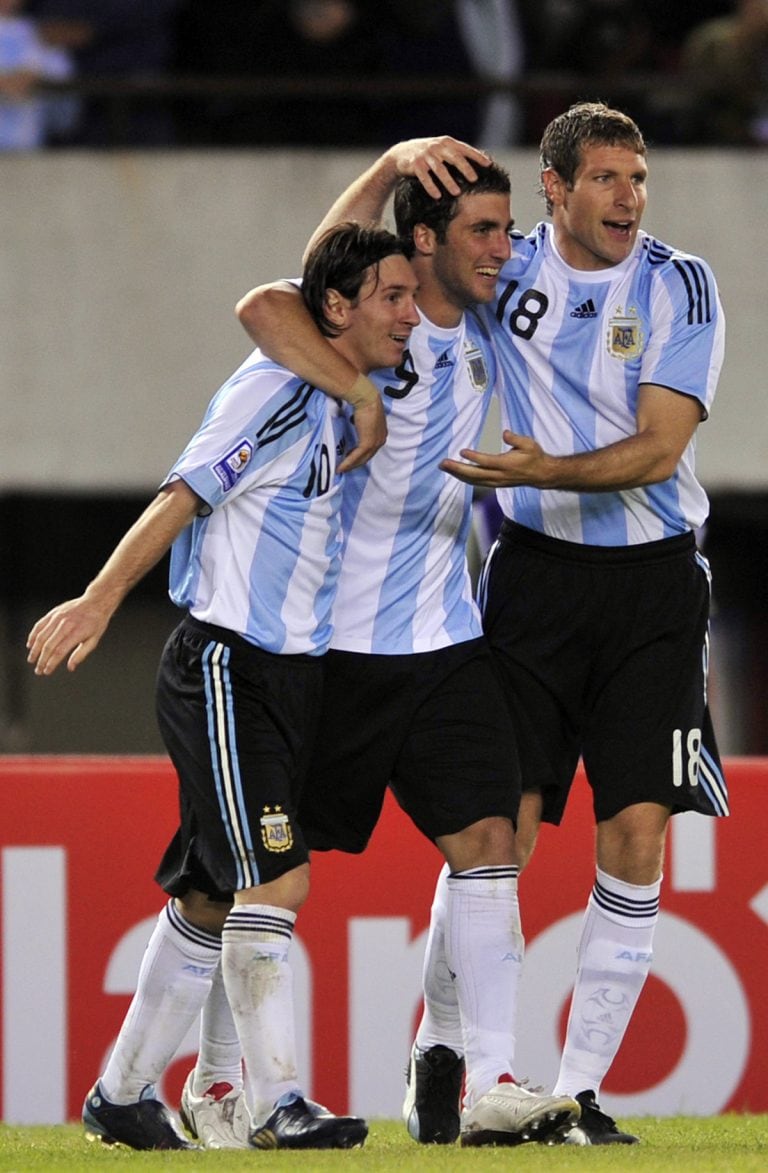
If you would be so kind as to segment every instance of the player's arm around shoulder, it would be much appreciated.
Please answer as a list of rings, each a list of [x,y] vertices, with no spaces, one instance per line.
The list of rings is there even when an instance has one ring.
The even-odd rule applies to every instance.
[[[328,342],[313,320],[296,285],[286,280],[256,287],[243,296],[236,306],[236,315],[248,335],[266,356],[325,393],[350,405],[358,441],[338,468],[342,473],[365,464],[386,441],[387,431],[386,416],[377,387]]]
[[[35,623],[27,637],[28,662],[33,665],[36,675],[51,675],[67,656],[67,668],[73,672],[98,645],[113,615],[130,590],[162,557],[176,538],[201,509],[202,501],[183,480],[174,480],[163,487],[144,512],[124,536],[105,564],[80,597],[59,604]]]

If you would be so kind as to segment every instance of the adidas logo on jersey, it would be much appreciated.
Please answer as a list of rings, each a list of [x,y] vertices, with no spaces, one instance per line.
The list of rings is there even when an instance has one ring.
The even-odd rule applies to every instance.
[[[570,316],[579,319],[597,318],[597,311],[593,301],[591,298],[586,301],[571,311]]]
[[[444,351],[438,358],[435,364],[435,369],[441,369],[448,368],[454,365],[454,361],[449,355],[448,351]]]

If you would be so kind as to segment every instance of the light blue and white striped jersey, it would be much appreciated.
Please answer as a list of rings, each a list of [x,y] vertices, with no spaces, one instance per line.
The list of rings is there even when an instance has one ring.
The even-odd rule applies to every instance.
[[[478,442],[496,378],[496,362],[487,333],[472,313],[456,328],[439,328],[422,316],[402,364],[394,371],[373,373],[372,377],[381,389],[388,420],[388,440],[367,465],[345,475],[342,509],[345,544],[334,616],[333,648],[363,653],[408,654],[432,650],[481,636],[481,624],[466,563],[466,546],[471,520],[471,489],[438,469],[440,460]]]
[[[213,397],[201,425],[163,483],[181,477],[210,507],[179,535],[171,550],[170,595],[174,602],[200,620],[230,629],[268,652],[320,654],[327,649],[331,632],[331,610],[338,576],[341,547],[340,518],[340,479],[335,470],[345,447],[346,422],[337,402],[254,351]]]
[[[705,418],[713,400],[724,352],[724,319],[713,275],[705,261],[671,248],[641,231],[631,257],[614,267],[597,271],[575,270],[565,263],[556,250],[552,225],[541,222],[529,236],[514,234],[511,259],[502,267],[495,304],[484,311],[496,326],[494,333],[501,369],[500,390],[502,423],[514,432],[534,437],[550,455],[568,455],[600,448],[635,434],[638,390],[640,383],[658,384],[698,399]],[[694,473],[695,436],[686,450],[674,475],[662,483],[618,492],[580,493],[523,487],[496,491],[504,514],[516,522],[554,537],[585,544],[621,546],[653,541],[697,528],[707,517],[708,501]]]

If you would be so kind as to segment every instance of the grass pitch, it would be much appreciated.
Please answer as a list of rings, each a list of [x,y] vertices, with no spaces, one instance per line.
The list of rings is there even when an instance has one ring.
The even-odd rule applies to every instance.
[[[144,1153],[87,1142],[79,1125],[20,1127],[0,1125],[0,1169],[5,1173],[47,1169],[60,1171],[177,1169],[234,1171],[262,1169],[308,1173],[347,1170],[356,1173],[399,1173],[413,1169],[457,1173],[526,1171],[597,1170],[624,1171],[670,1171],[681,1173],[764,1173],[768,1166],[768,1115],[726,1115],[715,1117],[643,1118],[621,1122],[642,1138],[641,1145],[584,1148],[528,1144],[514,1148],[476,1149],[439,1146],[420,1147],[409,1139],[401,1123],[393,1121],[372,1121],[370,1137],[362,1150],[326,1152],[210,1152]]]

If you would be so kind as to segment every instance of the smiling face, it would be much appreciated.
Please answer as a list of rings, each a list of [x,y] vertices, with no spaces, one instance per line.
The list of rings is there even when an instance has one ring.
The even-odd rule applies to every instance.
[[[542,172],[542,184],[551,207],[557,247],[566,263],[580,270],[599,270],[619,264],[629,256],[633,249],[647,200],[647,165],[642,155],[625,146],[592,144],[583,146],[573,182],[570,186],[552,167]]]
[[[366,373],[376,369],[399,365],[412,331],[419,321],[415,300],[418,283],[409,261],[401,253],[384,257],[376,266],[368,268],[358,297],[353,301],[342,297],[332,290],[327,294],[331,300],[331,311],[337,318],[342,331],[332,342],[358,369]]]
[[[512,226],[509,195],[495,192],[469,193],[460,196],[456,214],[448,223],[444,240],[439,241],[434,230],[418,224],[413,232],[418,257],[431,258],[428,279],[421,278],[425,289],[419,300],[427,315],[438,324],[448,324],[447,317],[458,318],[467,307],[477,303],[488,303],[493,298],[500,269],[510,254],[509,232]]]

